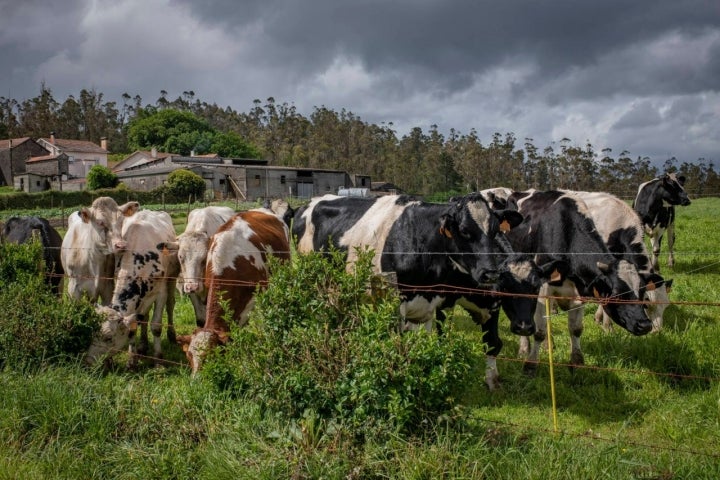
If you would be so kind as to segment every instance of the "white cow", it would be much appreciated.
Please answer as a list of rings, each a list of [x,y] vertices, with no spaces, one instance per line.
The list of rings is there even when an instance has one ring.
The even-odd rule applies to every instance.
[[[131,201],[120,206],[110,197],[97,197],[89,208],[83,208],[78,212],[84,223],[90,224],[97,234],[100,241],[96,244],[103,254],[110,254],[115,253],[116,248],[114,243],[120,240],[124,219],[133,215],[139,210],[140,206],[137,201]]]
[[[106,248],[104,240],[90,224],[84,222],[78,212],[74,212],[68,218],[68,228],[62,242],[61,251],[61,261],[67,276],[67,290],[70,297],[77,299],[86,296],[92,303],[96,303],[99,298],[102,305],[109,305],[113,294],[114,254],[105,254]]]
[[[180,276],[178,285],[183,293],[188,294],[194,308],[197,326],[202,327],[205,321],[207,293],[204,282],[205,268],[210,239],[224,223],[225,223],[236,213],[232,208],[220,206],[211,206],[192,210],[188,216],[188,222],[184,232],[171,242],[164,242],[157,245],[158,249],[166,249],[177,255],[180,265]]]
[[[125,342],[129,342],[130,357],[128,363],[131,368],[137,365],[137,352],[142,353],[147,346],[147,324],[146,317],[154,305],[151,324],[154,342],[154,356],[156,360],[162,358],[161,339],[163,310],[167,310],[168,332],[168,340],[175,343],[175,334],[173,324],[174,295],[175,285],[180,270],[176,254],[158,252],[157,245],[162,242],[174,241],[175,233],[171,218],[167,213],[142,210],[124,220],[120,239],[114,242],[117,258],[116,281],[111,304],[113,309],[120,315],[126,324],[137,321],[141,328],[141,348],[137,350],[134,340],[134,329],[130,329],[129,337],[125,337]],[[111,340],[103,342],[107,347],[106,353],[113,354],[117,348],[117,336],[123,337],[124,331],[119,327]],[[94,358],[100,356],[95,349]]]

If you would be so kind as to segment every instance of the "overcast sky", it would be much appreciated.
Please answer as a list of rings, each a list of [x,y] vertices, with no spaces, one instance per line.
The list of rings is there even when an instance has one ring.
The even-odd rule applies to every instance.
[[[720,0],[352,0],[0,0],[0,96],[23,100],[38,95],[43,81],[58,101],[92,88],[119,103],[124,92],[153,104],[165,89],[170,100],[191,89],[198,99],[247,113],[256,99],[292,104],[307,117],[315,106],[349,110],[368,123],[392,123],[399,138],[415,126],[426,132],[433,123],[445,134],[452,128],[466,135],[474,128],[486,144],[494,132],[514,132],[520,147],[528,137],[539,149],[568,137],[577,146],[590,141],[597,151],[612,147],[614,158],[627,149],[633,158],[647,156],[659,163],[674,155],[682,164],[702,158],[720,165]]]

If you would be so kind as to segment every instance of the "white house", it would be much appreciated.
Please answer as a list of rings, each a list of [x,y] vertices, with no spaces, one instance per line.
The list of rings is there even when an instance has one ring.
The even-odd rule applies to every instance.
[[[108,166],[107,160],[108,152],[106,139],[101,139],[101,146],[89,141],[79,140],[61,139],[55,138],[54,133],[48,138],[41,138],[36,141],[53,155],[65,154],[68,158],[68,174],[69,178],[85,178],[90,169],[95,165]]]

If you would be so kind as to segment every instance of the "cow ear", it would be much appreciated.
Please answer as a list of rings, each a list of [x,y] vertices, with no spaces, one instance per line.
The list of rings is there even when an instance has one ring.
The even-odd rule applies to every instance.
[[[668,293],[672,290],[671,289],[673,283],[673,279],[669,279],[664,281],[664,284]]]
[[[500,225],[499,229],[503,234],[511,230],[521,224],[524,218],[518,211],[512,210],[503,210],[496,213],[500,221]]]
[[[455,226],[455,220],[449,215],[445,214],[440,217],[440,225],[439,230],[440,234],[450,239],[454,238],[453,237],[451,231]]]
[[[177,253],[179,249],[179,244],[176,240],[176,242],[162,242],[157,244],[156,247],[157,249],[165,254]]]
[[[566,278],[569,271],[569,265],[564,261],[560,260],[556,260],[547,263],[539,267],[540,269],[542,278],[547,280],[552,285],[556,286],[562,284]]]
[[[683,175],[679,175],[675,178],[677,178],[678,182],[681,186],[684,186],[686,179],[687,178]]]
[[[226,332],[218,332],[217,335],[219,344],[223,345],[227,344],[230,338],[228,333]]]
[[[192,339],[191,335],[178,335],[180,336],[176,336],[176,340],[177,344],[181,347],[184,352],[187,352],[189,348]]]
[[[124,318],[123,321],[124,324],[130,333],[135,332],[137,329],[138,324],[137,320],[137,316],[134,314]]]
[[[89,223],[91,217],[89,209],[84,207],[78,211],[80,217],[84,223]]]
[[[122,216],[128,217],[134,215],[138,211],[140,206],[138,201],[130,201],[119,207],[119,211],[124,215]]]
[[[603,298],[611,296],[612,292],[610,285],[606,282],[604,278],[598,277],[591,283],[588,289],[592,294],[593,297],[598,298]]]

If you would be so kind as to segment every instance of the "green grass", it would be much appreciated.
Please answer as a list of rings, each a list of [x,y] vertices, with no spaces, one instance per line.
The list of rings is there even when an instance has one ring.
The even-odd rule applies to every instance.
[[[664,253],[661,259],[662,275],[674,279],[674,285],[662,332],[637,338],[618,328],[608,334],[592,321],[593,305],[587,308],[582,343],[588,368],[568,369],[569,343],[565,315],[553,319],[557,432],[554,428],[548,364],[540,365],[536,378],[527,378],[515,356],[519,345],[503,316],[500,327],[504,347],[498,363],[503,389],[489,393],[483,383],[484,365],[476,365],[477,379],[463,400],[464,409],[453,422],[439,422],[431,439],[397,437],[382,443],[369,438],[361,448],[351,448],[331,430],[307,423],[287,424],[265,414],[261,406],[216,390],[201,379],[191,380],[180,348],[163,342],[165,356],[171,363],[161,368],[142,367],[138,373],[127,372],[118,358],[118,367],[106,373],[78,366],[48,367],[38,372],[0,372],[0,478],[122,478],[273,479],[281,478],[508,479],[720,479],[720,242],[716,219],[720,217],[720,199],[706,198],[677,209],[676,265],[668,269]],[[179,299],[175,318],[180,333],[189,333],[195,325],[191,306],[186,298]],[[458,328],[476,330],[460,312],[453,317]],[[178,215],[176,229],[182,231],[182,215]],[[541,361],[548,362],[547,351],[541,352]]]

